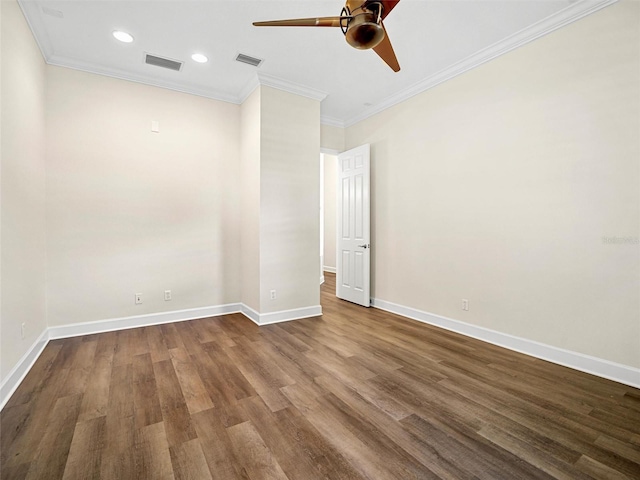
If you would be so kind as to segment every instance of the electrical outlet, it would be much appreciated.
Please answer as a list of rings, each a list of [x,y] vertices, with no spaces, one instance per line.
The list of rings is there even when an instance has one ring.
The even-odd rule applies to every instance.
[[[21,338],[24,339],[25,339],[26,333],[26,323],[22,323],[21,326]]]
[[[142,304],[142,293],[136,293],[135,296],[135,304]]]
[[[462,310],[467,311],[469,311],[469,301],[466,299],[462,299]]]
[[[276,291],[275,289],[274,289],[270,291],[270,298],[271,300],[275,300],[277,298]]]
[[[171,290],[165,290],[164,293],[164,300],[167,301],[171,301],[172,297]]]

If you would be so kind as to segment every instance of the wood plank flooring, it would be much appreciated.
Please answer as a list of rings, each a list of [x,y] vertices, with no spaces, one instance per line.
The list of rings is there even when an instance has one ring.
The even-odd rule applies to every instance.
[[[640,479],[640,390],[561,367],[374,309],[365,309],[334,298],[335,277],[329,274],[321,292],[324,316],[259,328],[240,314],[52,341],[1,413],[0,474],[1,479],[332,479],[620,479]]]

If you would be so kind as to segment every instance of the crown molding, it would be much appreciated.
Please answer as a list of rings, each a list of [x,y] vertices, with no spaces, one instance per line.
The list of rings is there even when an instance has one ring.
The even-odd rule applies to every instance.
[[[345,122],[342,120],[337,118],[324,115],[321,115],[321,124],[340,128],[345,128]]]
[[[242,104],[253,92],[258,86],[262,86],[274,88],[280,90],[316,100],[320,102],[327,97],[326,93],[291,82],[264,73],[258,72],[248,81],[239,93],[236,103]]]
[[[35,2],[27,2],[24,0],[16,0],[22,12],[23,16],[31,31],[35,41],[47,63],[49,58],[53,55],[53,48],[40,14],[38,6]],[[35,32],[42,32],[40,36],[36,35]]]
[[[259,72],[257,74],[260,85],[266,86],[320,101],[324,100],[327,96],[327,93],[308,87],[273,76]]]
[[[259,80],[257,75],[254,75],[245,85],[241,91],[238,97],[239,103],[240,104],[244,103],[247,99],[254,91],[260,84]]]
[[[618,2],[620,0],[581,0],[550,16],[472,55],[448,68],[437,73],[387,98],[381,102],[370,107],[367,111],[352,117],[344,121],[345,128],[351,126],[377,114],[450,79],[466,72],[478,66],[578,20],[599,10]]]
[[[273,76],[258,72],[244,86],[239,93],[236,103],[242,104],[258,86],[266,86],[309,98],[320,101],[326,98],[327,94],[318,90],[307,87]]]
[[[346,128],[362,121],[493,59],[615,3],[620,0],[579,0],[560,11],[524,29],[409,87],[390,96],[363,112],[346,119],[325,116],[321,117],[321,124],[342,128]],[[327,93],[273,76],[259,72],[235,95],[191,86],[185,86],[174,83],[116,70],[103,68],[92,64],[76,61],[56,55],[43,23],[38,4],[24,0],[17,0],[21,9],[47,64],[59,66],[176,91],[235,104],[242,104],[259,84],[320,101],[327,97]],[[41,35],[34,35],[37,30]]]
[[[121,71],[114,69],[107,69],[91,64],[53,55],[49,58],[45,58],[47,64],[51,65],[58,66],[100,75],[166,89],[230,103],[237,104],[241,103],[237,97],[213,90],[195,87],[191,86],[187,87],[179,84],[164,80],[150,78],[145,76],[132,74],[128,72]]]

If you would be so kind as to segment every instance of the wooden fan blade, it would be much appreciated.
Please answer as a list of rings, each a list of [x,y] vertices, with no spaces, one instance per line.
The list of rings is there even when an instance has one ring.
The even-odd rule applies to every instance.
[[[334,17],[319,17],[311,18],[291,19],[271,21],[253,22],[253,26],[299,26],[322,27],[340,27],[340,22],[343,17],[338,16]]]
[[[366,0],[363,2],[360,0],[350,0],[346,3],[359,3],[365,7],[370,4],[374,3],[378,3],[382,4],[383,10],[381,17],[383,21],[395,7],[399,2],[401,0]]]
[[[346,0],[345,6],[348,10],[349,12],[353,13],[366,3],[366,0]]]
[[[373,49],[380,57],[386,63],[391,67],[394,72],[400,71],[400,67],[394,51],[389,38],[386,28],[382,25],[385,32],[384,39],[375,47]]]
[[[379,0],[380,2],[383,6],[383,12],[381,18],[384,20],[393,9],[399,2],[401,0]]]

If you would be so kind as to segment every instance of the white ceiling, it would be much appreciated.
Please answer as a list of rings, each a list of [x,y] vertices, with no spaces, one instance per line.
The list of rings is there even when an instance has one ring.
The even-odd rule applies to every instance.
[[[258,82],[321,98],[325,96],[321,108],[324,124],[349,125],[372,114],[611,3],[616,0],[402,0],[384,22],[402,69],[396,74],[372,51],[358,51],[348,46],[338,28],[293,28],[253,27],[251,22],[260,20],[339,15],[343,4],[338,0],[209,0],[203,1],[157,0],[20,0],[21,6],[48,63],[80,69],[179,90],[240,104]],[[144,52],[186,62],[180,73],[144,64]],[[239,52],[266,60],[258,69],[234,60]],[[111,34],[116,29],[127,31],[136,38],[132,44],[116,41]],[[209,63],[199,65],[189,58],[194,51],[209,56]]]

